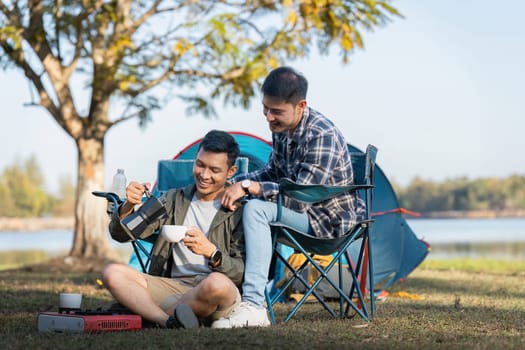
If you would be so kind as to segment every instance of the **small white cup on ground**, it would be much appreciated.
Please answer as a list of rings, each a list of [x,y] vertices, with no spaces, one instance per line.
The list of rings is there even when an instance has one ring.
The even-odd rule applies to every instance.
[[[59,308],[66,309],[80,309],[81,307],[82,298],[82,294],[78,293],[60,293],[59,298]]]
[[[161,236],[168,241],[171,242],[177,243],[181,241],[185,236],[187,231],[188,231],[188,227],[187,226],[179,225],[164,225],[162,228],[161,232]]]

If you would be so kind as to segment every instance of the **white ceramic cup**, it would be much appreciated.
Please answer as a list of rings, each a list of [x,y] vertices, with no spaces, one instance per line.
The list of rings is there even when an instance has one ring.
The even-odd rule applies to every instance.
[[[170,242],[178,243],[179,242],[184,238],[188,228],[187,226],[179,225],[164,225],[161,230],[161,234],[163,238]]]
[[[60,308],[69,309],[80,309],[82,300],[82,294],[76,293],[60,293],[59,298],[59,306]]]

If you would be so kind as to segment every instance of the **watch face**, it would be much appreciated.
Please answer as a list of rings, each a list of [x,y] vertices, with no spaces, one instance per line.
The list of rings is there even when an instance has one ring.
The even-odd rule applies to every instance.
[[[211,255],[210,261],[212,264],[216,264],[222,257],[222,253],[221,251],[217,249],[212,256]]]
[[[243,180],[241,184],[242,188],[247,189],[248,189],[251,183],[251,181],[247,179],[245,180]]]

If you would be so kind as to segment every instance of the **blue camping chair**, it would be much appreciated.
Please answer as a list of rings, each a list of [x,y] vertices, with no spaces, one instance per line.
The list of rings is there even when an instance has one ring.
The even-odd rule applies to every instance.
[[[174,159],[172,160],[159,160],[157,168],[157,181],[153,188],[152,193],[153,196],[159,197],[170,189],[183,187],[193,183],[193,169],[194,159]],[[128,264],[138,270],[147,273],[151,260],[151,253],[155,242],[158,237],[159,232],[143,239],[138,239],[131,241],[133,251]],[[104,192],[94,191],[93,195],[105,198],[113,205],[109,206],[108,214],[111,215],[113,210],[121,204],[122,200],[116,194],[109,192]],[[236,161],[237,170],[236,174],[245,173],[248,171],[249,158],[244,157],[238,157]]]
[[[286,322],[293,317],[309,297],[312,294],[334,318],[342,318],[349,316],[351,308],[363,318],[368,321],[375,315],[373,266],[370,240],[372,197],[375,161],[377,150],[374,146],[369,145],[364,153],[351,153],[355,185],[346,186],[300,185],[288,179],[282,179],[279,184],[278,206],[277,221],[271,224],[275,257],[291,271],[291,276],[278,292],[271,294],[267,287],[266,292],[266,300],[272,323],[276,323],[273,305],[280,300],[283,294],[294,282],[298,281],[304,285],[306,291],[303,296],[286,316],[282,322]],[[295,230],[279,222],[282,208],[282,199],[284,195],[305,202],[313,203],[323,201],[338,195],[344,192],[358,192],[365,202],[366,206],[366,216],[343,236],[334,238],[319,238]],[[339,297],[339,315],[332,308],[316,290],[319,285],[323,280],[327,282],[336,290]],[[291,247],[306,258],[305,262],[298,268],[294,268],[287,260],[287,255],[283,253],[282,246]],[[319,274],[313,283],[306,282],[302,272],[308,265],[312,266]],[[349,291],[343,290],[343,264],[348,269],[352,278],[352,283]],[[314,254],[321,255],[334,255],[332,260],[324,269],[314,258]],[[328,274],[338,264],[338,282],[334,281]],[[357,255],[352,256],[350,246],[359,245]],[[366,284],[370,290],[369,304],[365,303]]]

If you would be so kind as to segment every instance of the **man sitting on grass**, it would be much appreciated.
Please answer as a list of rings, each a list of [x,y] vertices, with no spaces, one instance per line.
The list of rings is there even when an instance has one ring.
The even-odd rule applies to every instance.
[[[240,302],[241,297],[238,288],[242,282],[244,270],[244,241],[241,220],[242,204],[233,212],[220,206],[226,182],[236,171],[235,161],[240,152],[237,142],[226,131],[209,131],[200,144],[193,167],[194,184],[180,189],[172,189],[163,195],[168,216],[150,224],[140,236],[146,238],[166,225],[175,224],[189,227],[184,239],[178,243],[170,243],[159,235],[154,246],[148,275],[126,265],[115,263],[109,264],[103,271],[104,284],[118,302],[145,319],[167,328],[193,328],[199,325],[197,317],[208,323],[230,314]],[[137,204],[141,204],[142,196],[149,185],[131,181],[126,190],[126,200],[112,215],[109,230],[112,237],[118,241],[128,241],[129,237],[120,221],[131,214]]]

